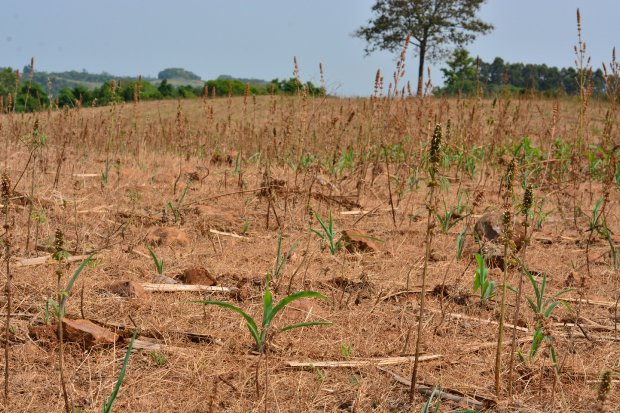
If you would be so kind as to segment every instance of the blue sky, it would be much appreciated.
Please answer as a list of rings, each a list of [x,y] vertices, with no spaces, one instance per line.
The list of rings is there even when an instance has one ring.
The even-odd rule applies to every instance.
[[[365,58],[363,41],[352,37],[351,33],[370,18],[373,0],[109,0],[40,0],[12,1],[3,5],[3,18],[0,27],[0,65],[21,68],[35,56],[35,69],[51,71],[82,70],[98,73],[104,71],[114,74],[155,76],[165,67],[183,67],[196,73],[204,79],[214,78],[221,74],[268,79],[290,77],[293,71],[293,55],[298,57],[301,79],[319,83],[319,63],[323,63],[328,89],[331,93],[349,96],[371,94],[377,68],[389,78],[394,70],[394,55],[382,51]],[[498,56],[509,62],[542,63],[558,66],[574,66],[573,46],[576,42],[576,7],[581,9],[584,38],[595,69],[611,59],[611,51],[620,38],[620,0],[488,0],[481,10],[480,17],[496,26],[491,34],[481,37],[467,48],[487,62]],[[413,81],[417,60],[410,54],[407,63],[407,78]],[[440,63],[432,66],[433,84],[441,83]]]

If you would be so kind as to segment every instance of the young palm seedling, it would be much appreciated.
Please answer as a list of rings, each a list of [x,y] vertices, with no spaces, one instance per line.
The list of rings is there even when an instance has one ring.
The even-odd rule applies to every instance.
[[[181,195],[178,201],[174,204],[170,201],[167,202],[165,206],[164,211],[168,209],[172,212],[175,224],[182,221],[182,217],[181,210],[184,200],[190,186],[186,186]]]
[[[112,406],[117,396],[123,381],[126,374],[126,370],[133,347],[134,342],[138,332],[139,331],[135,330],[127,349],[121,369],[117,381],[113,390],[108,399],[104,404],[102,409],[103,413],[112,413]]]
[[[294,251],[297,246],[297,242],[286,252],[282,253],[282,235],[279,233],[278,242],[276,260],[274,265],[274,269],[273,274],[276,279],[279,279],[283,268],[288,259],[290,258]]]
[[[263,316],[259,328],[259,323],[250,315],[238,307],[226,302],[206,300],[198,300],[193,302],[219,306],[228,309],[237,313],[245,319],[247,327],[254,342],[255,348],[261,357],[266,354],[266,349],[269,339],[273,337],[271,331],[272,323],[276,315],[292,302],[304,298],[312,298],[327,299],[322,294],[312,291],[302,291],[291,294],[285,297],[274,306],[273,303],[273,297],[270,288],[270,278],[268,273],[266,280],[266,284],[262,299],[263,305]],[[276,332],[282,332],[298,328],[320,325],[330,325],[333,323],[327,322],[305,322],[289,325],[281,328]],[[257,363],[256,373],[257,397],[259,393],[258,374],[259,359]]]
[[[489,270],[485,262],[484,256],[480,254],[475,254],[475,258],[478,265],[475,272],[474,284],[473,289],[474,293],[480,290],[480,303],[483,304],[487,303],[495,294],[495,287],[496,285],[494,281],[490,280],[488,274]]]
[[[462,255],[464,250],[465,242],[465,238],[469,229],[469,225],[466,225],[457,237],[456,250],[456,260],[459,261],[462,259]]]
[[[163,275],[164,265],[164,261],[163,259],[159,259],[157,256],[148,245],[145,245],[150,254],[156,268],[157,272],[159,275]]]
[[[526,268],[521,261],[517,261],[531,283],[535,294],[534,298],[526,297],[528,303],[531,309],[534,313],[535,325],[535,330],[533,335],[528,357],[529,363],[533,362],[543,346],[546,345],[549,349],[549,354],[554,368],[555,378],[557,381],[559,374],[559,370],[555,348],[553,344],[553,337],[549,328],[549,324],[548,320],[554,310],[559,304],[565,305],[569,312],[573,311],[567,303],[558,297],[572,290],[570,289],[565,289],[545,299],[547,280],[545,273],[539,286],[533,276]],[[526,358],[519,351],[518,356],[521,363],[526,364]]]
[[[465,210],[465,205],[462,204],[462,194],[459,194],[457,205],[450,209],[449,210],[446,204],[443,200],[444,212],[442,213],[437,213],[436,216],[439,223],[440,230],[443,234],[447,234],[450,229],[456,224],[463,219],[467,217],[467,215],[462,215]]]
[[[340,248],[341,244],[340,241],[336,241],[336,233],[333,227],[333,220],[331,211],[330,211],[328,220],[327,224],[323,221],[319,214],[315,212],[315,216],[322,228],[322,232],[311,227],[311,231],[315,233],[320,239],[327,242],[332,255],[336,254]]]

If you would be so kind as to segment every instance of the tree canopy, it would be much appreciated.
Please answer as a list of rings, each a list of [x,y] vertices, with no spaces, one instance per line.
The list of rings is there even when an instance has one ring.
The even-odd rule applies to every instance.
[[[560,68],[544,64],[514,63],[505,62],[502,58],[497,57],[491,62],[473,58],[466,49],[456,49],[446,62],[447,67],[442,69],[444,76],[444,87],[435,89],[437,93],[452,95],[458,94],[469,95],[478,92],[477,87],[482,94],[489,95],[502,91],[521,93],[528,91],[540,92],[546,95],[555,95],[559,93],[570,95],[578,94],[578,85],[576,81],[578,73],[574,67]],[[605,95],[606,87],[603,71],[598,69],[587,74],[594,96]]]
[[[158,73],[158,79],[161,80],[179,79],[188,80],[201,80],[200,76],[197,75],[190,71],[186,70],[182,68],[168,68],[163,70]]]
[[[365,49],[366,54],[379,50],[396,51],[403,46],[404,41],[408,38],[416,53],[419,58],[417,95],[422,94],[425,59],[435,61],[446,56],[450,45],[462,46],[474,40],[477,34],[484,34],[489,32],[493,29],[492,25],[477,18],[476,13],[486,0],[377,0],[372,8],[373,16],[366,25],[359,28],[354,35],[369,42]]]

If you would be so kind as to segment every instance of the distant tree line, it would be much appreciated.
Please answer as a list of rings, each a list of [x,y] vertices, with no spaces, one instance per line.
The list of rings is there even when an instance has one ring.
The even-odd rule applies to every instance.
[[[160,82],[149,80],[130,78],[117,78],[105,80],[99,87],[89,87],[89,83],[95,83],[96,79],[79,72],[63,72],[63,74],[75,73],[85,80],[78,81],[70,79],[73,84],[62,88],[55,93],[48,83],[54,82],[50,76],[43,84],[34,72],[32,77],[29,71],[23,72],[18,79],[17,72],[10,68],[1,68],[0,73],[0,98],[2,102],[2,111],[13,110],[20,112],[31,112],[45,109],[49,107],[104,106],[113,103],[167,99],[190,99],[207,95],[211,97],[276,94],[294,94],[302,92],[312,96],[321,96],[325,94],[325,90],[309,82],[303,83],[293,77],[287,80],[274,79],[270,82],[252,79],[252,84],[225,75],[213,80],[202,82],[199,77],[183,69],[171,68],[159,73]],[[184,81],[192,81],[193,84],[183,84]]]
[[[438,94],[454,95],[458,94],[469,95],[477,93],[479,88],[484,95],[491,95],[501,91],[507,91],[515,93],[522,93],[528,91],[540,92],[545,95],[552,95],[561,94],[574,95],[578,93],[578,84],[576,80],[578,75],[577,69],[572,67],[562,68],[540,64],[508,63],[498,56],[490,63],[472,57],[467,50],[461,48],[454,51],[446,63],[447,67],[442,70],[444,77],[444,87],[435,89]],[[594,95],[601,95],[605,93],[605,84],[603,71],[599,69],[589,75]]]

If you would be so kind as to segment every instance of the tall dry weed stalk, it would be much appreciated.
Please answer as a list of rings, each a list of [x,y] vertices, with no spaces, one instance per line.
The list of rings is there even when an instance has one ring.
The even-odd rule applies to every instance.
[[[512,198],[514,193],[513,186],[516,166],[516,162],[513,158],[508,165],[502,183],[504,193],[503,200],[503,273],[501,290],[502,294],[500,308],[500,313],[496,351],[495,364],[495,392],[497,397],[500,397],[501,387],[501,366],[505,311],[510,253],[512,249],[512,235],[513,231],[512,224]]]
[[[442,129],[440,124],[436,124],[432,137],[429,152],[429,164],[428,169],[429,175],[427,209],[427,220],[425,242],[425,253],[422,277],[422,285],[420,299],[419,315],[414,360],[414,364],[411,379],[409,398],[410,404],[414,402],[419,362],[419,357],[422,340],[422,329],[425,306],[425,300],[428,265],[431,253],[431,245],[435,223],[434,219],[435,215],[435,191],[438,184],[439,163],[441,154],[442,136]]]
[[[509,385],[508,390],[509,396],[513,396],[513,379],[516,344],[516,330],[520,315],[520,308],[522,297],[523,283],[524,275],[521,270],[519,277],[513,322],[509,364]],[[529,218],[530,213],[533,203],[533,194],[531,184],[525,187],[521,208],[521,212],[523,216],[524,238],[521,254],[521,261],[524,268],[526,264],[526,251],[529,240],[528,229],[530,225]]]
[[[57,330],[58,342],[58,353],[59,379],[64,401],[64,404],[66,413],[71,413],[71,405],[66,386],[66,383],[64,373],[64,344],[63,317],[62,310],[60,310],[60,304],[63,300],[63,293],[61,286],[61,281],[63,274],[62,268],[66,252],[64,249],[64,233],[59,229],[57,229],[54,238],[54,246],[55,252],[53,256],[57,263],[57,267],[55,271],[56,279],[57,297],[56,297],[59,308],[58,315],[58,326]]]
[[[4,231],[3,241],[4,247],[3,256],[5,263],[6,278],[5,287],[5,293],[7,302],[5,331],[4,348],[4,354],[5,358],[4,367],[4,396],[5,404],[8,412],[9,400],[9,344],[10,328],[12,305],[12,275],[10,270],[11,242],[10,206],[11,183],[8,175],[6,172],[2,174],[1,183],[1,193],[3,206],[2,210],[4,217],[4,223],[3,227]]]

